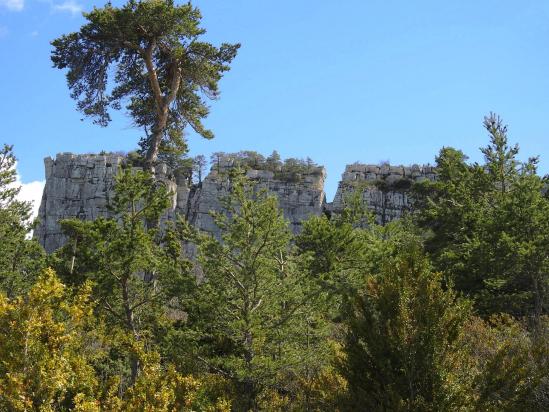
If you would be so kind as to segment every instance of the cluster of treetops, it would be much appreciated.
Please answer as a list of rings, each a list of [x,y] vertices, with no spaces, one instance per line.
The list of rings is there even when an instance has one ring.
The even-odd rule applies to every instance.
[[[536,173],[537,158],[518,162],[518,146],[508,146],[507,129],[496,116],[489,116],[484,123],[491,140],[483,150],[485,164],[469,163],[461,151],[444,147],[436,159],[438,179],[412,185],[415,209],[401,220],[378,226],[356,196],[347,198],[347,208],[339,215],[310,217],[298,235],[292,234],[275,198],[246,179],[244,166],[228,170],[231,188],[224,202],[225,212],[214,214],[222,238],[195,231],[183,218],[162,228],[157,222],[170,201],[169,193],[147,172],[121,168],[117,179],[111,217],[88,221],[71,219],[60,222],[69,240],[63,248],[48,256],[30,236],[30,204],[16,200],[14,158],[11,147],[5,146],[0,156],[0,410],[155,411],[291,411],[374,410],[441,411],[546,411],[549,406],[548,288],[549,284],[549,198],[546,179]]]
[[[30,204],[17,200],[14,152],[6,145],[0,155],[0,410],[13,411],[401,411],[549,411],[548,283],[549,279],[549,200],[545,180],[536,173],[538,160],[517,161],[518,148],[507,143],[507,129],[495,115],[484,120],[491,140],[483,150],[485,164],[470,164],[462,152],[444,147],[436,159],[438,180],[412,185],[415,210],[401,220],[378,226],[357,197],[349,197],[346,210],[334,216],[311,216],[297,236],[292,234],[275,198],[246,180],[244,166],[229,169],[231,188],[224,202],[225,212],[213,215],[222,235],[219,239],[197,231],[183,219],[161,226],[158,221],[171,200],[164,186],[155,184],[151,172],[161,158],[179,159],[186,148],[183,130],[188,127],[207,139],[214,135],[201,124],[209,110],[206,101],[218,97],[218,82],[237,53],[238,43],[215,46],[201,40],[200,12],[189,3],[175,5],[173,0],[128,0],[123,6],[96,8],[84,15],[87,22],[78,31],[53,40],[52,60],[56,68],[67,69],[68,85],[80,111],[105,127],[110,121],[109,111],[125,108],[133,123],[146,132],[141,144],[144,156],[144,170],[120,169],[111,203],[112,217],[93,221],[67,220],[60,223],[68,239],[65,246],[49,256],[30,238]]]
[[[181,174],[186,177],[190,184],[197,184],[201,183],[207,172],[208,165],[213,170],[221,172],[229,168],[241,168],[274,172],[272,179],[296,183],[301,182],[306,175],[322,176],[324,168],[310,159],[289,158],[282,160],[280,154],[275,150],[267,157],[255,151],[240,151],[235,153],[215,152],[211,155],[209,161],[203,154],[192,157],[187,156],[187,146],[175,156],[159,152],[159,160],[170,168],[170,174]],[[119,151],[113,152],[101,151],[99,155],[115,155],[123,157],[126,166],[143,168],[147,165],[144,150],[140,149],[128,152]]]

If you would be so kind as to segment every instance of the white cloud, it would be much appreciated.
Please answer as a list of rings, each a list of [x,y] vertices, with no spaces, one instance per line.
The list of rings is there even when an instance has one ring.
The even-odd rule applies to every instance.
[[[0,0],[0,6],[7,8],[8,10],[15,11],[19,11],[23,10],[24,6],[24,0]]]
[[[74,0],[66,0],[62,3],[53,5],[53,9],[56,11],[64,12],[68,12],[74,15],[77,14],[81,13],[83,11],[83,7],[78,3]]]
[[[24,0],[0,0],[0,6],[7,8],[8,10],[15,11],[19,11],[23,10],[24,6]]]
[[[22,183],[18,173],[17,178],[15,185],[21,187],[18,197],[19,200],[24,201],[29,201],[33,203],[32,214],[32,220],[38,215],[38,210],[41,202],[43,190],[45,185],[45,181],[35,181],[27,183]]]
[[[83,10],[83,6],[76,0],[65,0],[58,3],[54,0],[37,0],[43,3],[49,4],[51,9],[55,12],[67,12],[73,15],[80,14]],[[0,8],[4,8],[11,11],[22,11],[25,7],[25,0],[0,0]]]
[[[20,200],[29,201],[33,202],[32,218],[35,218],[38,214],[39,209],[42,197],[42,193],[45,185],[45,181],[35,181],[28,183],[21,185],[21,190],[19,194]]]

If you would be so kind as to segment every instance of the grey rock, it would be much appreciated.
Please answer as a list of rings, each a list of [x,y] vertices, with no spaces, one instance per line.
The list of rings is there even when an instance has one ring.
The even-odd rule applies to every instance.
[[[392,166],[387,164],[377,165],[363,165],[353,164],[346,167],[336,193],[333,203],[325,209],[331,213],[341,213],[346,206],[350,196],[359,191],[363,203],[366,208],[374,213],[377,222],[383,224],[399,218],[405,213],[412,210],[413,201],[405,184],[402,189],[397,184],[404,179],[413,179],[417,182],[437,179],[435,167],[427,166],[420,166],[415,164],[409,167],[399,166]]]
[[[60,220],[70,218],[92,220],[102,216],[109,216],[109,199],[112,197],[116,173],[125,160],[123,156],[107,155],[78,155],[65,153],[57,155],[56,160],[45,158],[46,182],[39,211],[39,224],[34,234],[49,254],[60,247],[67,241],[59,225]],[[201,183],[197,185],[190,184],[186,176],[170,171],[167,165],[161,164],[155,168],[155,178],[163,182],[173,194],[172,205],[162,220],[177,219],[177,215],[186,217],[197,229],[219,236],[219,231],[211,215],[213,211],[222,212],[222,199],[227,195],[230,188],[228,172],[236,163],[230,158],[220,160]],[[274,172],[267,170],[249,170],[246,175],[254,181],[256,190],[265,189],[277,196],[281,208],[293,231],[298,233],[302,222],[312,215],[321,215],[325,202],[324,186],[326,171],[322,168],[302,175],[298,182],[290,182],[276,179]]]
[[[303,220],[325,213],[340,213],[345,207],[348,197],[358,191],[365,207],[374,213],[378,222],[383,224],[400,217],[412,208],[413,202],[405,185],[397,185],[403,179],[412,179],[417,182],[437,179],[435,167],[414,165],[410,167],[383,165],[371,165],[354,163],[346,167],[332,203],[326,203],[324,188],[326,173],[324,167],[314,168],[291,181],[279,179],[271,170],[249,169],[246,174],[254,183],[255,190],[266,189],[278,198],[279,204],[294,233],[299,233]],[[67,242],[59,224],[60,219],[75,218],[87,220],[110,216],[109,201],[112,197],[116,173],[126,159],[121,155],[75,155],[71,153],[60,153],[55,160],[48,157],[44,160],[46,183],[39,211],[39,224],[33,234],[50,254]],[[167,165],[161,164],[155,168],[155,177],[166,185],[173,195],[171,206],[162,219],[163,222],[183,216],[196,228],[219,237],[220,233],[210,213],[223,211],[222,199],[227,196],[230,186],[227,172],[236,165],[234,154],[217,160],[209,173],[200,184],[192,184],[188,176],[179,171],[171,171]]]

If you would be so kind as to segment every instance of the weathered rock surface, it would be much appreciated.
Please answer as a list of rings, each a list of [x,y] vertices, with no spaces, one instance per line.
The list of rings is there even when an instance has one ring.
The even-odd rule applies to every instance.
[[[302,222],[312,215],[319,215],[325,212],[337,213],[344,209],[348,196],[358,191],[363,204],[375,213],[377,221],[383,224],[400,217],[413,206],[408,192],[412,182],[436,179],[436,173],[434,167],[414,165],[410,167],[383,165],[354,164],[346,166],[333,203],[326,203],[324,188],[326,173],[324,168],[316,165],[302,165],[289,172],[281,162],[274,166],[265,162],[255,165],[248,162],[247,177],[255,182],[257,189],[265,188],[277,196],[281,207],[294,232],[299,233]],[[127,161],[123,155],[76,155],[69,153],[57,154],[56,159],[45,158],[46,183],[39,211],[39,223],[34,235],[49,253],[57,249],[66,241],[59,224],[60,219],[73,218],[92,220],[100,216],[109,216],[109,201],[112,196],[116,172]],[[228,176],[229,170],[244,161],[240,153],[219,158],[201,184],[191,184],[188,176],[172,171],[164,164],[157,165],[155,176],[166,184],[173,194],[173,203],[163,219],[176,219],[178,214],[185,216],[195,227],[218,236],[219,231],[210,215],[210,211],[222,211],[221,199],[227,195],[230,186]]]
[[[62,246],[66,240],[60,228],[59,221],[67,218],[79,218],[85,220],[90,220],[109,215],[108,203],[113,193],[114,179],[119,167],[125,162],[125,157],[118,155],[77,155],[66,153],[57,155],[56,159],[45,158],[46,183],[38,216],[40,223],[35,232],[35,236],[48,252],[52,252]],[[219,236],[219,232],[209,212],[222,210],[221,199],[227,195],[229,187],[227,172],[237,164],[237,158],[229,155],[216,163],[204,181],[197,185],[189,184],[189,177],[173,173],[164,165],[159,165],[156,169],[156,178],[162,180],[174,194],[172,205],[166,214],[165,219],[175,219],[177,215],[184,215],[195,227]],[[294,232],[298,232],[302,222],[312,215],[321,215],[325,202],[324,186],[325,170],[321,167],[312,167],[310,171],[301,173],[298,179],[289,180],[279,178],[273,171],[250,168],[247,173],[248,177],[256,183],[256,188],[264,188],[278,196],[279,203]]]
[[[302,222],[312,215],[318,215],[322,213],[325,201],[324,186],[325,172],[323,168],[321,173],[304,175],[300,182],[290,182],[277,179],[272,171],[251,169],[247,173],[247,177],[254,181],[258,190],[264,188],[276,195],[286,218],[290,222],[291,228],[296,234],[300,228]],[[230,160],[220,167],[216,165],[195,192],[190,206],[187,210],[189,221],[199,229],[212,233],[217,234],[218,230],[209,211],[222,211],[221,199],[227,195],[230,187],[226,172],[232,167]]]
[[[409,194],[409,189],[413,183],[425,180],[436,180],[436,172],[433,166],[426,165],[422,166],[416,165],[409,167],[399,166],[395,167],[388,164],[376,165],[352,164],[347,166],[338,187],[331,209],[335,213],[339,212],[344,209],[346,203],[351,195],[359,192],[362,203],[375,214],[378,223],[384,224],[401,217],[403,213],[411,210],[413,202]]]
[[[49,253],[64,244],[65,238],[58,223],[60,219],[71,217],[91,220],[101,216],[108,216],[108,205],[114,182],[114,177],[123,160],[121,156],[77,155],[64,153],[57,155],[55,161],[49,157],[44,160],[46,181],[38,216],[40,223],[34,232],[34,236],[39,240]]]

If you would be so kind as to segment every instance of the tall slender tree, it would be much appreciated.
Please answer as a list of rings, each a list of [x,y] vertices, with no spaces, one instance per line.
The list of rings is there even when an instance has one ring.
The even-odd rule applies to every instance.
[[[193,171],[197,174],[197,178],[199,185],[202,181],[203,175],[206,167],[207,165],[207,161],[204,155],[198,155],[193,158]]]
[[[120,110],[124,104],[136,126],[144,128],[146,135],[141,142],[147,166],[151,171],[161,152],[186,151],[182,130],[188,125],[201,136],[210,139],[214,134],[203,126],[202,121],[210,112],[205,99],[215,99],[219,96],[218,82],[236,55],[239,45],[224,43],[218,48],[200,38],[206,32],[200,25],[201,15],[199,10],[190,3],[175,5],[173,0],[130,0],[121,7],[115,7],[109,2],[103,7],[84,14],[87,22],[79,31],[64,35],[52,42],[53,49],[51,58],[55,68],[68,69],[67,80],[71,95],[77,102],[78,109],[100,126],[106,126],[110,119],[109,108]]]
[[[12,146],[4,145],[0,152],[0,289],[10,297],[18,295],[28,289],[36,279],[36,275],[44,264],[44,252],[37,242],[26,238],[32,229],[31,214],[31,203],[18,200],[20,188],[16,183],[16,171],[15,167],[16,159],[14,155]]]
[[[123,338],[121,347],[125,348],[124,361],[130,368],[129,384],[135,383],[141,370],[140,359],[134,349],[137,343],[151,349],[158,342],[161,331],[170,326],[170,321],[166,319],[168,303],[178,293],[177,288],[185,281],[179,264],[176,248],[169,239],[161,235],[158,227],[148,228],[146,222],[157,221],[169,203],[169,195],[164,186],[153,185],[151,175],[142,171],[134,173],[129,169],[125,169],[117,178],[112,205],[114,216],[110,218],[99,218],[94,221],[82,221],[75,219],[62,221],[62,226],[69,237],[67,244],[58,254],[64,264],[60,264],[59,271],[68,283],[77,284],[87,280],[94,281],[93,298],[98,302],[97,311],[111,327],[113,335],[117,333]]]
[[[485,164],[468,164],[463,153],[451,148],[442,149],[437,159],[438,179],[435,183],[426,182],[417,187],[416,198],[419,203],[418,223],[430,232],[427,247],[437,268],[449,275],[455,283],[456,289],[474,298],[477,308],[485,315],[504,312],[517,316],[529,315],[538,329],[541,324],[541,317],[547,313],[548,307],[549,273],[549,202],[544,193],[546,182],[537,173],[538,158],[532,158],[525,162],[517,161],[518,146],[508,144],[507,128],[498,116],[492,114],[484,119],[484,126],[489,134],[489,144],[481,150],[485,157]]]
[[[188,310],[190,327],[194,329],[198,337],[197,354],[210,371],[222,374],[233,383],[239,394],[235,406],[244,410],[259,410],[266,396],[292,392],[297,375],[306,376],[311,364],[321,362],[321,347],[325,341],[322,320],[318,314],[316,299],[320,291],[308,282],[307,272],[297,270],[297,263],[292,252],[291,234],[275,197],[264,191],[255,191],[252,185],[236,173],[232,175],[230,193],[225,200],[225,213],[215,214],[215,220],[222,233],[222,241],[209,236],[199,242],[199,260],[205,279],[197,287],[195,302]]]

